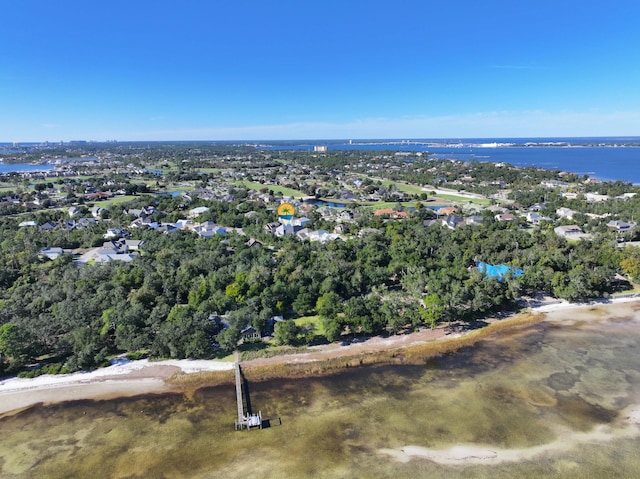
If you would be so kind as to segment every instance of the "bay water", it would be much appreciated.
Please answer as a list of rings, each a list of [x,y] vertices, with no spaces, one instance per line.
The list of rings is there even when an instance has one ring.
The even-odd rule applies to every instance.
[[[317,144],[326,145],[329,151],[344,151],[363,150],[370,151],[427,152],[434,158],[496,162],[503,162],[522,167],[536,166],[540,168],[564,171],[585,175],[605,181],[624,181],[640,185],[640,137],[625,138],[533,138],[513,139],[497,138],[449,140],[365,141],[343,142],[317,142],[269,144],[264,146],[271,149],[310,150]]]
[[[4,478],[250,478],[411,478],[632,478],[640,477],[640,427],[635,424],[640,414],[640,304],[613,313],[598,306],[579,313],[568,313],[560,320],[511,329],[455,353],[426,361],[423,365],[372,366],[349,369],[331,376],[272,380],[248,384],[252,408],[271,419],[269,429],[236,432],[233,425],[236,414],[235,388],[232,384],[201,389],[189,395],[175,393],[102,401],[77,401],[48,406],[36,406],[0,420],[0,476]],[[485,457],[439,461],[438,452],[469,447],[491,453]],[[411,453],[417,450],[436,454],[429,459]]]

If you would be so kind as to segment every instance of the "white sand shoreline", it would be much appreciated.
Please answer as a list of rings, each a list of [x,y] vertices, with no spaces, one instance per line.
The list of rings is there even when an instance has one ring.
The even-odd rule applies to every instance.
[[[112,397],[124,397],[148,393],[162,392],[170,390],[164,380],[173,373],[181,371],[186,374],[207,371],[229,370],[233,368],[233,363],[210,360],[178,360],[148,361],[147,359],[131,361],[120,358],[108,367],[88,372],[78,372],[70,374],[52,375],[44,375],[33,378],[11,378],[0,381],[0,414],[41,403],[53,403],[81,399],[98,399]]]
[[[229,370],[233,368],[233,363],[213,360],[174,360],[154,361],[142,360],[130,361],[122,358],[115,361],[111,366],[93,371],[58,375],[44,375],[34,378],[11,378],[0,381],[0,415],[39,403],[55,403],[69,400],[132,396],[138,394],[161,392],[171,390],[164,380],[175,372],[181,371],[188,374],[206,371]],[[556,301],[529,308],[530,312],[546,314],[548,320],[562,320],[573,311],[580,314],[588,313],[592,308],[603,308],[610,311],[613,306],[640,302],[640,297],[626,297],[575,304],[562,301]],[[400,337],[400,342],[389,342],[389,347],[400,347],[408,336]],[[275,359],[284,362],[291,362],[291,358],[282,356]],[[353,345],[340,348],[354,348],[354,352],[360,345]],[[630,314],[630,310],[625,309],[622,314]]]

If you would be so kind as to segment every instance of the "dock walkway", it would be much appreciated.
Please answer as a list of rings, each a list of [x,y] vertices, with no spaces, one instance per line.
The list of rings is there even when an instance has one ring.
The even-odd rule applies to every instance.
[[[242,385],[242,380],[240,368],[239,356],[236,350],[234,354],[235,366],[235,374],[236,392],[237,404],[238,418],[235,424],[236,430],[241,430],[245,428],[249,430],[253,427],[258,427],[262,430],[262,416],[260,411],[258,414],[251,414],[251,410],[245,412]]]

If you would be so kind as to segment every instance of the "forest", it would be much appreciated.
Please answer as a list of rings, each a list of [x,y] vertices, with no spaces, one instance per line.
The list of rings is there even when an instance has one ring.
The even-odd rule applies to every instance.
[[[521,296],[543,293],[573,301],[605,296],[616,291],[611,279],[624,263],[632,273],[640,260],[637,249],[621,249],[610,238],[570,243],[548,230],[525,231],[487,216],[486,224],[450,230],[439,226],[425,228],[418,216],[404,221],[384,223],[379,232],[325,244],[304,242],[288,238],[275,241],[272,249],[258,244],[248,245],[246,237],[232,235],[216,238],[201,238],[192,233],[179,231],[168,235],[148,230],[139,236],[146,242],[142,254],[132,263],[115,262],[77,267],[69,254],[52,261],[38,257],[37,251],[51,240],[48,233],[16,228],[14,220],[2,220],[0,248],[1,257],[0,350],[5,370],[18,370],[42,357],[51,358],[49,372],[94,368],[104,363],[114,353],[147,351],[151,357],[207,357],[235,348],[242,329],[248,325],[268,333],[269,319],[277,315],[292,318],[313,314],[320,315],[326,341],[335,341],[345,334],[393,334],[407,327],[458,320],[469,321],[513,307]],[[313,331],[304,330],[290,321],[276,325],[278,341],[295,344],[318,340]],[[488,278],[474,267],[477,261],[523,268],[522,277]],[[71,231],[68,242],[94,241],[87,231]],[[211,318],[225,313],[225,325]]]

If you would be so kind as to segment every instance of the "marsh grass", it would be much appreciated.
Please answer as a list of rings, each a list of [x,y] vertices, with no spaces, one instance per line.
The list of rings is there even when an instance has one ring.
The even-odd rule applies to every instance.
[[[473,345],[503,331],[526,328],[543,320],[544,315],[540,314],[525,313],[513,318],[493,322],[482,328],[466,332],[462,336],[442,339],[426,343],[393,349],[362,352],[351,355],[334,357],[322,360],[306,362],[270,364],[256,366],[244,364],[242,368],[244,376],[250,381],[264,381],[277,378],[295,378],[321,376],[342,370],[361,366],[393,364],[417,365],[424,364],[432,358],[449,354]],[[192,374],[176,373],[166,380],[169,384],[191,390],[204,387],[230,383],[234,381],[233,371],[211,371]],[[282,347],[255,351],[245,351],[241,357],[244,361],[258,357],[267,357],[286,354],[305,352],[307,348]]]

